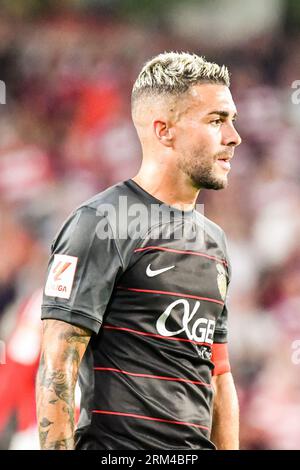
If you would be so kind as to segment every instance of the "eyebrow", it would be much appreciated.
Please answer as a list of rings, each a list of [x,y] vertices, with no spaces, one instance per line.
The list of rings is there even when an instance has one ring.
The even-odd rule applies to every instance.
[[[230,113],[226,111],[222,110],[215,110],[207,114],[209,115],[216,114],[224,118],[230,117],[229,116]],[[233,118],[236,118],[237,117],[237,113],[235,112],[233,116]]]

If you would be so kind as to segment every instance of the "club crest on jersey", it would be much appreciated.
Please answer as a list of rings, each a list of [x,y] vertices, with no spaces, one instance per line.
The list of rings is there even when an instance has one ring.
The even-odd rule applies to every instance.
[[[51,267],[49,273],[45,288],[45,295],[53,297],[58,297],[68,299],[70,298],[78,258],[72,256],[56,254]]]
[[[218,263],[216,266],[218,272],[217,279],[218,288],[221,296],[224,301],[226,296],[227,290],[227,282],[225,269],[223,265]]]

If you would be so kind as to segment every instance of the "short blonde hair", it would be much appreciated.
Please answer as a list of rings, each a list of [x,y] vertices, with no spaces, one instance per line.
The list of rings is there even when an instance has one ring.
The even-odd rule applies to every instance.
[[[223,84],[229,87],[230,81],[228,69],[225,65],[219,66],[218,64],[206,61],[204,57],[185,52],[165,52],[156,56],[150,60],[144,65],[133,86],[132,93],[132,105],[142,95],[150,95],[166,94],[177,95],[186,92],[191,86],[201,83],[210,83]]]

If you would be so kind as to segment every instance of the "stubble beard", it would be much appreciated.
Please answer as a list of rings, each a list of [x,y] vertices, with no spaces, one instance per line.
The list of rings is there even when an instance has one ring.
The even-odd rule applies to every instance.
[[[182,171],[189,177],[191,181],[193,186],[198,189],[209,189],[218,190],[226,188],[228,184],[227,177],[222,178],[214,175],[214,164],[217,160],[216,154],[213,158],[210,156],[200,156],[198,151],[193,156],[189,158],[185,158],[179,161],[179,166]]]

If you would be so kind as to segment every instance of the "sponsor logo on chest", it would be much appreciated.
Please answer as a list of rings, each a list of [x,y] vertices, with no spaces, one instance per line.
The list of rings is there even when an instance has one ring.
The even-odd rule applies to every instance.
[[[196,314],[200,306],[200,301],[197,301],[192,309],[188,300],[184,299],[178,299],[170,304],[162,314],[161,314],[156,323],[156,329],[161,336],[169,337],[173,337],[185,332],[188,339],[192,341],[212,344],[215,326],[215,320],[209,319],[203,317],[195,319]],[[172,316],[175,308],[177,312],[177,307],[181,305],[180,328],[175,331],[169,330],[166,324],[168,319]]]

